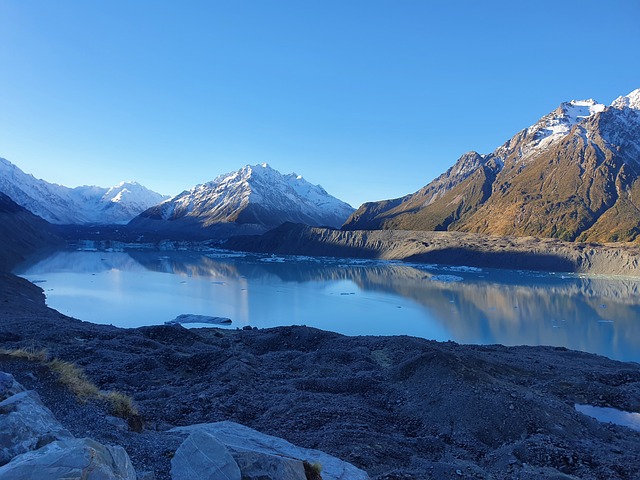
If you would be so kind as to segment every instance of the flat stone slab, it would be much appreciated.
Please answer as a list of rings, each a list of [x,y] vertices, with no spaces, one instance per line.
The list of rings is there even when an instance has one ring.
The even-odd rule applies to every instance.
[[[241,480],[241,475],[239,467],[225,446],[212,435],[204,430],[194,430],[176,451],[171,461],[171,474],[172,480],[191,480],[195,479],[204,480]]]
[[[171,432],[186,434],[190,434],[196,431],[202,431],[211,434],[229,450],[233,456],[236,453],[257,452],[268,455],[284,456],[313,464],[320,464],[322,468],[321,473],[323,480],[370,480],[367,473],[350,464],[319,450],[309,449],[299,447],[283,439],[261,433],[246,426],[229,421],[224,421],[215,423],[199,424],[174,428]]]

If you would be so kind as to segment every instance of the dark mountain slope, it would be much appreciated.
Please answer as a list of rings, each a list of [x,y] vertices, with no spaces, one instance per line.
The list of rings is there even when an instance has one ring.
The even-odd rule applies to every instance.
[[[27,255],[41,248],[61,244],[62,240],[55,232],[52,226],[44,220],[34,215],[16,203],[4,194],[0,193],[0,271],[8,270],[21,261]]]

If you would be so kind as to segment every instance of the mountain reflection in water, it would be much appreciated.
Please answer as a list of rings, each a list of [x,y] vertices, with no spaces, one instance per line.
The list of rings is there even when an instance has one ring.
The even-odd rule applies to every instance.
[[[510,271],[334,259],[291,258],[233,254],[229,252],[187,252],[143,251],[120,252],[62,251],[20,268],[16,272],[32,281],[42,280],[49,305],[69,315],[86,320],[126,327],[162,323],[184,312],[233,318],[232,328],[248,324],[260,327],[293,324],[304,324],[347,334],[412,335],[439,340],[453,340],[459,343],[521,345],[554,345],[601,354],[619,360],[640,361],[640,280]]]

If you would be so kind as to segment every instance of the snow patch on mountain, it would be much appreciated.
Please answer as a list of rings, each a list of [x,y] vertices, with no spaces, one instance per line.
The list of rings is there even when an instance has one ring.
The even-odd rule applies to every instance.
[[[535,139],[539,141],[537,146],[542,147],[547,145],[558,138],[568,134],[573,127],[591,116],[604,110],[606,106],[591,99],[587,100],[574,100],[562,103],[558,109],[541,119],[540,121],[530,128],[535,132]]]
[[[504,163],[508,158],[524,167],[535,157],[569,134],[575,126],[583,124],[588,119],[605,111],[608,108],[592,99],[586,100],[574,100],[562,103],[557,109],[543,117],[533,125],[523,130],[493,152],[492,156],[497,163]]]
[[[123,182],[111,188],[106,188],[95,186],[82,186],[71,188],[47,182],[24,172],[6,159],[0,157],[0,190],[20,205],[53,224],[125,224],[144,210],[163,201],[168,197],[152,191],[136,182]]]
[[[640,111],[640,87],[629,94],[625,96],[621,96],[612,102],[611,106],[618,109],[628,108]]]

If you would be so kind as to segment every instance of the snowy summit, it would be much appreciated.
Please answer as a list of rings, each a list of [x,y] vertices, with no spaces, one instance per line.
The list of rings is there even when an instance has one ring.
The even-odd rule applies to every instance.
[[[95,186],[81,186],[72,188],[50,183],[27,174],[6,159],[0,157],[0,190],[21,206],[51,223],[58,224],[125,224],[141,212],[161,202],[168,197],[152,191],[136,182],[123,182],[111,188],[106,188]]]
[[[295,173],[284,175],[265,163],[256,165],[248,165],[237,171],[221,175],[210,182],[198,185],[148,210],[139,216],[132,224],[155,229],[162,228],[160,221],[182,222],[201,227],[208,227],[233,224],[247,226],[251,225],[260,230],[276,227],[286,222],[302,223],[314,226],[340,227],[354,210],[351,206],[330,195],[320,186],[309,183],[301,176]]]

